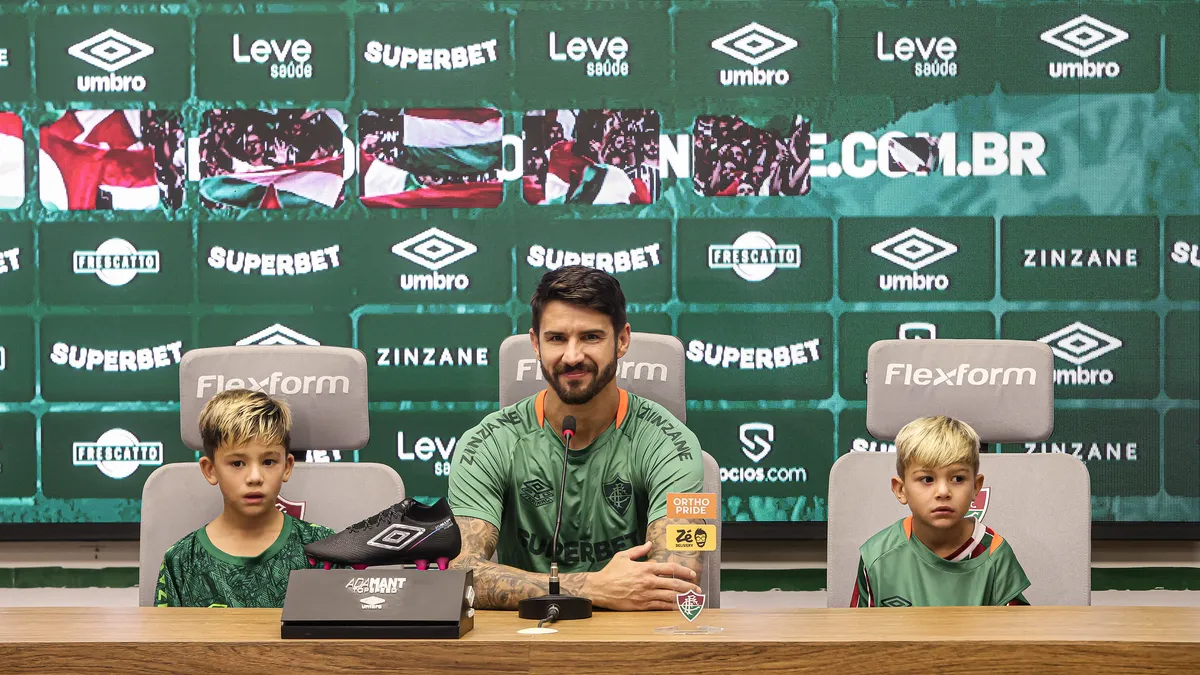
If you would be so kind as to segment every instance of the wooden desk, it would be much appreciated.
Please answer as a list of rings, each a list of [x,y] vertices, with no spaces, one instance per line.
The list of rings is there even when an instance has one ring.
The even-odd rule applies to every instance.
[[[519,636],[515,630],[536,624],[518,619],[515,613],[479,612],[474,630],[460,641],[281,641],[279,610],[113,608],[0,608],[0,673],[195,673],[266,674],[403,672],[407,674],[476,672],[572,675],[593,671],[620,675],[818,672],[851,675],[857,673],[1022,673],[1200,673],[1200,608],[1025,607],[1017,608],[963,608],[813,609],[782,611],[706,610],[696,623],[726,628],[713,636],[655,635],[655,627],[683,623],[677,613],[598,613],[592,620],[560,623],[557,635]]]

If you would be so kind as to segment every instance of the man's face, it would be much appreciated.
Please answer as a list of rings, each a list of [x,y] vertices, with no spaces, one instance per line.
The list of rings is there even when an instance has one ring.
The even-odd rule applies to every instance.
[[[245,516],[258,517],[274,509],[282,484],[287,481],[294,465],[294,458],[287,453],[282,445],[264,445],[255,441],[237,448],[221,447],[216,450],[213,461],[205,457],[200,460],[203,473],[210,484],[219,486],[227,508],[233,508]]]
[[[535,350],[539,357],[544,378],[563,402],[573,406],[587,403],[615,379],[617,361],[628,349],[630,331],[628,323],[619,333],[614,331],[610,317],[601,312],[560,301],[552,301],[544,308],[539,326],[540,334],[531,334]]]
[[[957,526],[965,516],[973,499],[982,487],[984,478],[982,474],[976,474],[968,464],[954,464],[940,469],[917,466],[908,467],[902,481],[898,477],[892,480],[893,491],[900,502],[909,506],[915,518],[934,528],[949,528]]]

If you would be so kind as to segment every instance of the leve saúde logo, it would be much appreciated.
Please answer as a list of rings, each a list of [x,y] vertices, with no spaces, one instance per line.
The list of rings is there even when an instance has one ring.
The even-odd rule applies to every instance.
[[[232,35],[232,53],[234,62],[238,64],[255,64],[261,66],[269,65],[269,74],[272,79],[310,79],[313,75],[313,66],[310,62],[313,55],[313,45],[305,38],[286,38],[281,42],[275,39],[254,39],[246,48],[239,32]]]
[[[570,37],[560,36],[553,30],[548,33],[548,56],[552,62],[587,62],[584,71],[587,77],[621,77],[628,76],[630,67],[627,59],[630,47],[628,40],[620,36],[603,36],[599,38],[574,36]]]

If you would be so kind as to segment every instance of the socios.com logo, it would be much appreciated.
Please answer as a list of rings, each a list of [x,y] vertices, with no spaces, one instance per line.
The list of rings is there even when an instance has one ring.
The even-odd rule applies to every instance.
[[[776,466],[764,467],[759,464],[773,452],[776,441],[776,429],[772,423],[753,421],[740,424],[738,428],[738,440],[742,454],[753,464],[741,466],[723,466],[720,470],[721,482],[748,483],[803,483],[807,481],[807,471],[802,467],[784,467]]]

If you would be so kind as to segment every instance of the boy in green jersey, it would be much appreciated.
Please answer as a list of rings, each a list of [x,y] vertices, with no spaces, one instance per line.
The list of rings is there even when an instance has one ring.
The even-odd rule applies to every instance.
[[[221,490],[225,508],[214,521],[177,541],[163,556],[154,599],[156,606],[282,608],[290,571],[311,566],[302,549],[306,544],[334,534],[334,530],[298,520],[277,510],[276,501],[282,485],[289,478],[295,462],[289,452],[291,416],[287,405],[260,392],[241,389],[220,392],[204,406],[199,422],[205,453],[198,463],[207,481]]]
[[[892,490],[899,502],[910,507],[912,514],[871,537],[860,549],[860,558],[851,607],[1028,605],[1022,593],[1031,585],[1009,544],[1000,535],[965,513],[985,481],[979,472],[979,437],[967,423],[942,416],[917,419],[903,427],[896,437],[897,475],[891,479]]]

